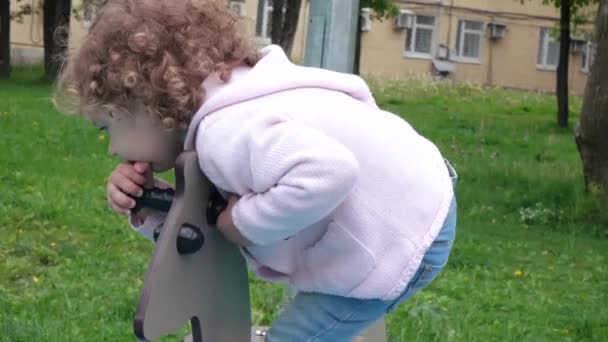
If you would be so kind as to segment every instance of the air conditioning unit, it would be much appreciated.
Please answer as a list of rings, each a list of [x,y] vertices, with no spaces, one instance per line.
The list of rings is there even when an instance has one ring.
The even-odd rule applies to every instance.
[[[488,31],[490,39],[495,40],[502,39],[506,34],[507,30],[507,26],[503,24],[493,22],[488,24]]]
[[[443,44],[439,44],[437,49],[436,52],[436,57],[439,61],[440,60],[446,61],[450,59],[450,51],[448,46]]]
[[[246,4],[242,1],[230,1],[229,6],[229,8],[233,11],[239,16],[244,17],[246,14]]]
[[[372,31],[371,30],[372,23],[371,16],[371,12],[370,8],[362,8],[361,13],[361,28],[360,26],[361,31],[366,32]]]
[[[409,29],[413,27],[413,23],[415,18],[415,13],[411,11],[402,9],[399,14],[395,19],[395,28],[398,29]]]
[[[588,42],[584,39],[576,37],[572,37],[571,40],[571,52],[575,54],[578,53],[583,53],[586,51]]]

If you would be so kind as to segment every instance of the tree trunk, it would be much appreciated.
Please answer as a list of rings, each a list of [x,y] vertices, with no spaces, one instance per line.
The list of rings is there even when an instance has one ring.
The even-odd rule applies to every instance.
[[[281,46],[286,51],[287,55],[291,55],[291,53],[298,24],[302,0],[274,0],[273,3],[272,26],[271,31],[271,38],[273,43]]]
[[[597,187],[608,194],[608,62],[608,14],[608,0],[601,0],[596,23],[596,33],[595,37],[597,46],[595,61],[591,68],[585,91],[583,106],[580,120],[575,131],[577,144],[582,161],[586,188],[589,190]]]
[[[569,106],[568,104],[569,98],[568,84],[569,66],[570,44],[571,0],[561,0],[561,7],[560,32],[560,53],[557,74],[557,83],[556,90],[558,106],[558,125],[561,127],[568,127]]]
[[[357,23],[357,27],[355,45],[353,72],[356,75],[360,75],[360,63],[361,53],[362,41],[361,43],[362,37],[362,32],[361,28],[362,22],[362,15],[363,1],[360,1],[359,6],[358,18]]]
[[[284,32],[281,44],[288,53],[291,54],[298,25],[300,13],[302,2],[302,0],[287,0],[287,8],[285,16],[284,28]]]
[[[71,6],[71,0],[45,0],[43,6],[43,10],[44,30],[43,34],[44,40],[44,58],[46,75],[50,80],[55,80],[60,71],[65,52],[67,48],[69,36],[69,30]]]
[[[0,78],[8,78],[10,75],[11,66],[10,65],[10,1],[0,1]]]
[[[285,12],[286,0],[273,0],[272,3],[273,10],[272,15],[271,38],[272,42],[279,45],[282,38],[282,34],[284,27],[284,16]]]

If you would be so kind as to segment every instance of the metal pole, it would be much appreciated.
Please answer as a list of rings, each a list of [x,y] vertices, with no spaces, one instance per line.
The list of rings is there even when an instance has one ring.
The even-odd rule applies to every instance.
[[[340,72],[352,73],[354,66],[354,58],[356,43],[356,31],[358,28],[358,22],[359,0],[311,0],[310,6],[309,25],[304,61],[304,65],[315,67],[323,68]]]
[[[308,31],[304,61],[305,66],[317,67],[345,73],[353,73],[357,39],[357,31],[359,27],[359,0],[311,0]],[[384,319],[380,319],[363,334],[365,335],[354,339],[358,341],[377,342],[386,342],[386,325]],[[284,289],[283,305],[297,295],[297,289],[291,285]]]
[[[310,4],[308,29],[304,60],[304,66],[322,68],[347,73],[354,73],[354,66],[359,15],[359,0],[311,0]],[[291,286],[284,287],[283,305],[295,297],[297,290]]]

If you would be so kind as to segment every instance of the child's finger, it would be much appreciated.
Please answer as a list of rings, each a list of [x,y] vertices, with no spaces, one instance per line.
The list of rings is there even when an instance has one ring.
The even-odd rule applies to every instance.
[[[144,185],[146,182],[146,176],[143,174],[138,172],[133,165],[126,163],[121,163],[117,168],[117,172],[123,175],[134,182],[139,185]]]
[[[155,182],[153,173],[151,168],[147,168],[147,169],[145,172],[144,176],[146,180],[144,184],[143,185],[144,188],[149,189],[154,187],[155,186]]]
[[[115,212],[120,214],[129,215],[131,213],[129,209],[125,209],[118,206],[112,201],[110,200],[108,200],[108,204],[111,209]]]
[[[133,168],[138,172],[141,174],[144,174],[150,167],[149,163],[145,162],[136,162],[133,164]]]
[[[110,177],[110,182],[123,192],[138,197],[142,195],[143,193],[141,186],[135,183],[124,175],[120,173],[113,173]]]
[[[150,163],[146,162],[135,162],[133,165],[133,169],[138,172],[142,175],[144,179],[144,183],[138,183],[141,185],[145,188],[153,188],[154,186],[154,179],[153,174]]]
[[[108,184],[108,197],[111,203],[112,203],[119,208],[118,212],[123,212],[134,207],[136,203],[133,199],[129,197],[119,189],[113,184]]]

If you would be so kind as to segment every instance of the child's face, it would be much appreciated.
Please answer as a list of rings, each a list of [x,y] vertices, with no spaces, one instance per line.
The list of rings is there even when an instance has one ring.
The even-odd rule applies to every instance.
[[[178,155],[183,151],[184,132],[176,129],[169,130],[163,127],[159,119],[155,119],[148,115],[140,115],[117,111],[96,111],[88,115],[96,127],[107,131],[110,138],[109,150],[110,154],[117,156],[125,161],[140,162],[149,162],[154,172],[162,172],[173,168]]]

